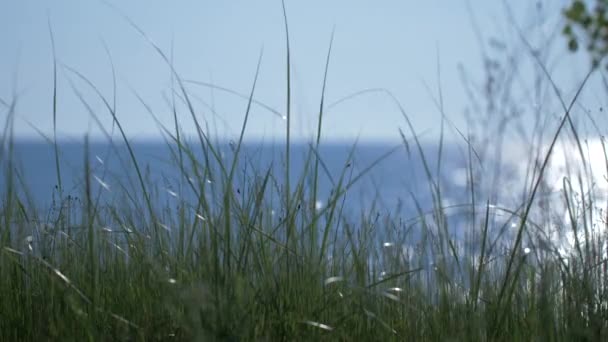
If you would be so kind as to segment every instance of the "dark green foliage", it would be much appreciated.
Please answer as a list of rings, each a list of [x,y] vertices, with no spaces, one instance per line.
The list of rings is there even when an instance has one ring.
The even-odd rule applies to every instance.
[[[566,19],[566,23],[563,29],[563,33],[567,40],[568,47],[570,51],[574,52],[578,51],[581,46],[584,46],[586,51],[590,55],[592,64],[597,67],[608,52],[608,0],[593,0],[594,5],[590,7],[589,3],[581,0],[574,0],[563,12]]]

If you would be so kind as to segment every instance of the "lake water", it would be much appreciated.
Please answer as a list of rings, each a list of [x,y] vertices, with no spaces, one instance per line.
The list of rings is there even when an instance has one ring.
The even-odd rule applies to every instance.
[[[347,197],[348,204],[357,210],[368,208],[375,200],[376,205],[388,209],[395,209],[399,202],[405,205],[412,200],[412,193],[423,206],[429,205],[430,195],[427,178],[418,153],[396,145],[372,144],[361,144],[355,147],[345,144],[325,144],[320,147],[318,154],[322,163],[319,180],[320,201],[327,197],[344,171],[347,182],[394,148],[394,152],[379,162],[356,183],[349,192],[353,196]],[[51,204],[57,181],[54,150],[53,146],[44,142],[17,142],[14,151],[16,165],[36,206],[44,207]],[[95,190],[118,189],[119,182],[134,186],[136,172],[125,145],[121,145],[111,148],[109,144],[91,143],[89,147],[89,161]],[[178,165],[165,142],[145,142],[132,145],[138,164],[151,183],[165,189],[167,193],[176,192],[179,186],[180,173]],[[240,161],[235,178],[237,182],[245,176],[262,175],[271,166],[278,183],[285,183],[285,151],[282,145],[245,144],[240,152]],[[85,149],[83,143],[61,143],[59,147],[62,182],[65,193],[74,196],[81,196],[83,187]],[[457,150],[444,147],[440,176],[442,189],[446,199],[451,202],[461,199],[465,189],[462,184],[453,184],[454,174],[466,166],[462,156],[456,156]],[[291,149],[290,177],[293,186],[302,174],[310,148],[307,144],[294,144]],[[230,166],[234,153],[234,145],[228,143],[216,145],[224,164]],[[436,177],[436,146],[424,146],[433,176]],[[196,158],[204,164],[202,149],[193,147]],[[0,179],[0,189],[6,189],[6,176]]]
[[[344,215],[354,222],[360,221],[362,212],[370,217],[389,217],[394,222],[405,222],[419,216],[420,211],[430,213],[433,208],[433,199],[424,165],[417,150],[399,146],[393,153],[381,160],[347,192],[344,201]],[[14,150],[15,167],[19,172],[18,191],[29,206],[36,206],[40,216],[50,212],[58,199],[54,147],[48,143],[17,141]],[[137,197],[141,190],[134,166],[125,145],[112,146],[100,143],[90,143],[88,157],[93,195],[99,196],[100,202],[116,206],[124,202],[125,194]],[[163,141],[132,144],[135,156],[144,176],[153,201],[160,206],[174,204],[177,197],[195,203],[195,197],[185,181],[186,177],[194,177],[190,163],[186,162],[186,175],[180,173],[176,156]],[[323,208],[343,173],[345,184],[396,147],[396,145],[376,144],[360,144],[356,147],[346,144],[323,144],[317,152],[323,165],[319,176],[318,207]],[[433,180],[441,190],[442,202],[444,206],[470,203],[470,193],[466,185],[466,159],[460,147],[449,145],[443,147],[441,166],[437,171],[437,145],[425,145],[423,148]],[[247,184],[253,180],[262,178],[267,169],[272,168],[274,193],[285,184],[285,151],[282,145],[247,143],[240,150],[239,163],[235,173],[234,191],[246,195]],[[61,143],[59,147],[61,174],[64,196],[83,197],[85,149],[83,143]],[[290,177],[293,190],[302,175],[310,149],[307,144],[294,144],[291,149]],[[451,234],[463,237],[472,226],[468,216],[470,211],[462,208],[450,211],[448,219]],[[216,144],[218,155],[228,167],[234,155],[234,144]],[[477,222],[484,215],[487,196],[478,195]],[[193,153],[202,166],[206,165],[202,149],[193,144]],[[0,181],[0,192],[7,190],[5,166]],[[505,219],[499,218],[495,224],[498,230]],[[217,172],[218,163],[212,161],[208,163]],[[217,183],[221,179],[205,179],[210,184]],[[139,196],[139,203],[143,205],[143,198]],[[8,163],[5,155],[3,165]]]
[[[419,151],[385,144],[361,144],[355,147],[347,144],[326,144],[321,146],[317,154],[322,162],[318,191],[318,208],[323,208],[343,173],[346,184],[393,149],[394,152],[381,160],[348,190],[344,198],[344,216],[356,225],[361,222],[362,213],[368,218],[377,216],[382,224],[411,222],[418,218],[420,212],[433,213],[433,196]],[[491,240],[500,237],[509,247],[517,230],[518,219],[497,208],[503,204],[510,209],[522,209],[506,204],[507,197],[492,197],[490,193],[484,193],[481,179],[476,179],[476,224],[471,223],[470,192],[466,184],[466,159],[461,148],[455,145],[444,145],[439,171],[437,165],[437,145],[423,146],[433,181],[441,191],[441,205],[454,207],[446,211],[449,232],[460,244],[470,240],[475,245],[467,247],[474,252],[479,249],[479,232],[486,210],[486,201],[490,200],[491,211],[489,236]],[[50,217],[58,198],[54,148],[48,143],[17,141],[14,148],[14,164],[19,176],[14,183],[21,198],[28,207],[37,207],[39,218]],[[145,178],[147,190],[159,208],[168,208],[182,199],[195,203],[196,198],[186,182],[187,177],[196,178],[185,154],[186,174],[181,174],[177,157],[163,141],[132,144],[134,154]],[[139,205],[143,205],[140,185],[126,146],[93,143],[89,145],[88,156],[93,194],[103,204],[120,207],[128,195],[138,199]],[[272,170],[271,192],[279,193],[285,184],[285,151],[282,145],[248,143],[242,147],[235,174],[234,191],[241,196],[247,195],[247,184],[260,180],[268,169]],[[64,196],[82,197],[84,185],[85,146],[81,143],[61,143],[59,147],[62,184]],[[310,149],[307,144],[294,144],[291,149],[290,177],[292,194],[305,168]],[[515,173],[503,166],[506,183],[500,183],[500,194],[518,197],[517,182],[509,181]],[[234,155],[234,144],[216,144],[217,155],[225,166],[229,166]],[[192,150],[201,167],[208,165],[218,174],[218,163],[211,161],[207,164],[202,149],[194,145]],[[8,188],[6,180],[7,159],[5,153],[1,162],[0,192],[3,196]],[[530,238],[545,240],[560,246],[566,246],[564,235],[552,236],[550,232],[545,236],[530,236]],[[209,191],[221,182],[221,177],[211,176],[204,180],[209,186]],[[380,236],[380,247],[384,241],[395,241]],[[427,221],[437,229],[430,214]],[[272,205],[278,211],[280,206],[276,200]],[[538,217],[548,214],[540,208]],[[527,235],[522,248],[528,248]],[[504,247],[496,247],[495,252],[499,253]],[[539,231],[534,227],[529,232]],[[492,168],[487,162],[485,168]],[[388,217],[391,221],[381,221]]]

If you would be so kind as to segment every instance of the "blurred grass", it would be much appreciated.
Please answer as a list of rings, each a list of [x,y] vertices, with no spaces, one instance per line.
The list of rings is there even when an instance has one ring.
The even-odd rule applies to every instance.
[[[240,154],[251,105],[264,105],[254,98],[260,63],[254,77],[241,130],[230,161],[221,158],[220,142],[214,142],[205,123],[199,121],[185,83],[162,50],[149,41],[171,69],[173,129],[161,125],[154,110],[135,93],[144,108],[159,125],[179,177],[180,190],[172,192],[179,205],[168,207],[156,200],[159,185],[149,181],[116,115],[115,82],[113,99],[108,99],[83,74],[64,65],[74,92],[96,122],[100,120],[72,78],[90,88],[103,103],[129,152],[129,166],[135,170],[136,185],[105,188],[91,171],[87,136],[84,141],[82,201],[64,192],[55,123],[57,114],[57,62],[54,55],[53,138],[46,140],[53,145],[58,186],[57,199],[51,217],[37,210],[27,197],[14,150],[13,124],[18,97],[1,103],[6,117],[0,147],[0,158],[5,184],[0,212],[0,337],[6,341],[73,340],[147,341],[152,340],[467,340],[577,340],[598,341],[608,338],[608,281],[605,222],[595,222],[590,211],[600,201],[590,195],[586,202],[580,174],[578,190],[566,177],[563,195],[568,217],[558,228],[562,233],[572,232],[575,239],[574,249],[565,255],[554,242],[542,235],[544,224],[530,219],[553,147],[566,126],[576,131],[569,115],[577,96],[564,109],[563,116],[548,150],[541,155],[521,202],[509,209],[494,205],[489,194],[480,193],[479,172],[491,173],[478,165],[484,154],[474,148],[471,135],[457,134],[466,143],[468,203],[447,204],[440,180],[444,125],[447,121],[441,96],[436,102],[442,115],[440,146],[434,171],[404,108],[388,90],[372,89],[348,96],[334,104],[371,92],[383,94],[401,113],[409,130],[400,131],[404,146],[390,150],[357,173],[350,165],[356,146],[338,176],[330,174],[319,154],[333,34],[327,54],[315,139],[311,142],[297,179],[290,179],[291,141],[289,41],[287,37],[286,134],[284,174],[276,174],[272,165],[260,170],[249,164],[245,175],[236,171],[245,162]],[[374,211],[362,212],[355,219],[343,213],[349,189],[392,153],[405,153],[422,161],[432,200],[429,208],[411,193],[419,214],[410,221],[390,214],[380,220]],[[182,101],[197,132],[197,140],[190,140],[181,132],[178,101]],[[454,208],[469,214],[464,233],[456,234],[447,217]],[[334,188],[322,209],[317,207],[321,177],[331,178]],[[512,219],[518,222],[515,236],[505,233]],[[102,191],[112,191],[113,202],[100,201]],[[111,144],[109,150],[115,149],[112,134],[99,125]],[[509,219],[499,223],[495,216],[498,211],[508,214]],[[578,134],[574,134],[581,158],[585,159]],[[216,87],[198,81],[199,86]],[[145,33],[131,24],[146,39]]]

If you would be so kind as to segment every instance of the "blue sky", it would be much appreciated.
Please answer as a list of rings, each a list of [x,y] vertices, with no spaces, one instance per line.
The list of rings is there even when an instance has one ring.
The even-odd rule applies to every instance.
[[[170,94],[170,69],[147,43],[121,16],[119,12],[129,17],[159,46],[169,54],[173,43],[175,68],[183,79],[209,82],[246,94],[250,91],[259,54],[263,46],[262,64],[255,98],[282,112],[285,110],[285,38],[280,0],[241,1],[109,1],[116,9],[98,1],[52,1],[20,0],[0,3],[0,42],[3,52],[0,56],[0,98],[8,102],[15,90],[20,94],[14,131],[21,138],[38,136],[30,124],[48,134],[52,132],[52,55],[47,20],[54,30],[59,68],[58,132],[60,137],[81,139],[86,132],[101,138],[100,130],[74,95],[70,81],[79,89],[106,126],[110,128],[110,116],[86,85],[63,65],[78,70],[93,82],[108,98],[112,98],[112,78],[110,60],[103,45],[108,49],[117,72],[117,113],[130,138],[159,138],[159,129],[135,96],[135,91],[149,104],[164,124],[172,126],[171,113],[162,94]],[[437,133],[439,113],[425,84],[437,95],[439,70],[446,114],[460,129],[466,130],[462,113],[468,102],[461,87],[458,65],[465,65],[473,79],[482,80],[480,46],[471,25],[471,17],[464,0],[386,1],[337,0],[333,1],[286,1],[292,47],[293,135],[299,139],[308,139],[314,131],[326,55],[331,32],[335,26],[335,37],[328,78],[327,103],[368,87],[390,89],[403,104],[418,132]],[[324,138],[328,140],[351,140],[357,138],[370,141],[399,139],[397,127],[405,127],[405,122],[390,101],[378,95],[366,95],[331,109],[324,120]],[[238,134],[247,102],[218,90],[188,85],[189,92],[217,110],[215,114],[197,100],[195,104],[199,117],[216,125],[219,135],[230,138]],[[517,40],[506,17],[502,1],[469,0],[486,44],[492,36],[509,43]],[[284,136],[284,120],[256,106],[252,112],[246,135],[248,139],[278,139]],[[535,2],[518,0],[510,3],[521,25],[536,21]],[[551,29],[563,1],[541,1]],[[180,120],[185,132],[194,133],[192,121],[182,106]],[[576,75],[578,69],[567,65],[566,70]]]

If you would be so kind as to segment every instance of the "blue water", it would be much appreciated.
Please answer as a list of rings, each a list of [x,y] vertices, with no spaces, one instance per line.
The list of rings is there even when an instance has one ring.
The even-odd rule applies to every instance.
[[[381,158],[396,146],[377,144],[361,144],[355,147],[347,144],[326,144],[321,146],[317,154],[324,165],[319,177],[318,197],[322,208],[335,190],[342,175],[346,184],[370,166],[376,164],[351,187],[340,201],[344,206],[343,215],[357,226],[363,220],[380,219],[371,224],[389,226],[397,223],[397,235],[412,228],[411,224],[399,225],[419,217],[420,212],[432,212],[433,198],[424,164],[418,151],[401,146],[387,157]],[[35,207],[39,215],[51,217],[60,197],[83,198],[85,166],[88,161],[92,194],[102,206],[106,204],[133,213],[128,207],[129,199],[143,207],[144,202],[135,166],[125,145],[112,146],[108,144],[92,143],[87,151],[82,143],[59,143],[60,170],[63,193],[59,196],[54,147],[44,142],[16,142],[13,154],[16,192],[28,208]],[[183,155],[186,173],[180,172],[178,157],[163,141],[133,144],[133,153],[145,179],[146,189],[157,208],[176,208],[181,201],[196,203],[196,196],[185,180],[189,177],[196,178],[187,155]],[[273,177],[266,200],[275,195],[275,202],[266,202],[281,215],[279,201],[276,197],[285,187],[285,151],[282,145],[247,143],[240,151],[233,183],[237,196],[247,197],[248,184],[262,179],[267,170],[271,169]],[[439,171],[437,165],[437,145],[425,145],[423,150],[427,159],[427,166],[442,194],[442,205],[463,204],[470,203],[470,191],[461,183],[455,184],[453,173],[466,167],[466,160],[458,146],[444,146]],[[222,191],[221,177],[217,177],[220,164],[209,155],[210,162],[206,162],[202,147],[194,145],[193,150],[199,168],[209,167],[216,173],[203,179],[208,186],[204,197],[221,198],[213,189]],[[310,148],[307,144],[294,144],[291,149],[290,178],[292,194],[304,171]],[[464,242],[474,234],[467,209],[447,217],[450,234]],[[217,154],[224,165],[229,166],[234,156],[234,144],[217,144]],[[0,170],[0,194],[4,195],[9,186],[6,181],[8,160],[4,153]],[[385,236],[379,228],[378,243],[382,246],[385,241],[396,241],[393,237]],[[414,240],[420,239],[423,229],[414,226]],[[485,213],[485,208],[478,208],[478,219]],[[211,203],[222,205],[221,199]],[[411,249],[417,242],[410,240]],[[305,190],[310,197],[310,185]],[[494,223],[499,228],[504,221]],[[304,182],[311,182],[310,176]]]
[[[429,184],[419,153],[401,146],[387,157],[383,159],[361,178],[347,193],[345,207],[355,213],[373,208],[380,210],[400,210],[405,216],[414,214],[414,198],[424,208],[430,209],[431,201]],[[46,142],[16,142],[14,150],[14,164],[22,179],[21,194],[39,209],[48,208],[58,196],[58,181],[55,163],[54,147]],[[347,144],[325,144],[320,147],[318,155],[325,168],[320,167],[319,186],[319,198],[322,203],[336,187],[343,173],[345,184],[392,150],[397,145],[371,144],[361,144],[354,147]],[[121,192],[128,191],[137,192],[140,188],[134,164],[125,145],[113,146],[101,143],[91,143],[89,147],[88,160],[90,166],[94,193],[101,193],[105,201],[110,201]],[[146,184],[156,192],[154,199],[164,201],[168,195],[187,196],[184,186],[185,175],[180,172],[176,156],[163,141],[132,144],[138,166],[146,178]],[[242,147],[235,175],[235,186],[246,184],[254,175],[263,176],[267,169],[271,167],[277,184],[285,185],[285,151],[282,145],[248,143]],[[64,195],[82,196],[84,187],[85,148],[83,143],[61,143],[59,147],[61,179]],[[436,146],[424,146],[432,176],[439,180],[445,199],[452,202],[464,202],[466,190],[452,182],[451,171],[465,167],[465,161],[456,148],[444,147],[441,169],[437,178],[436,161]],[[310,149],[308,144],[294,144],[291,149],[290,175],[292,190],[302,175]],[[217,153],[221,155],[224,165],[230,165],[234,155],[234,144],[218,144]],[[206,165],[201,147],[194,145],[193,150],[202,166]],[[0,192],[6,188],[6,168],[2,167],[3,176],[0,180]],[[187,172],[192,171],[188,157],[184,155]],[[212,160],[209,165],[217,169],[217,163]],[[7,164],[6,156],[1,163]]]

